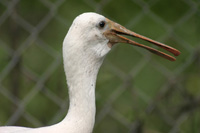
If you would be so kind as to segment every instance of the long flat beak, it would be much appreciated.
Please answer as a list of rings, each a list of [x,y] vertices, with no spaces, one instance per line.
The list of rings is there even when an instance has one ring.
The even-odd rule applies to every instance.
[[[122,26],[108,19],[107,18],[107,22],[109,29],[104,32],[104,36],[105,35],[108,40],[109,38],[109,44],[107,44],[111,47],[116,43],[126,43],[140,47],[144,48],[155,54],[160,56],[171,61],[175,61],[177,59],[167,54],[150,47],[136,42],[125,37],[120,35],[126,35],[139,38],[143,40],[147,41],[162,48],[175,55],[176,56],[178,56],[180,53],[181,52],[176,49],[171,47],[164,44],[151,39],[144,36],[138,34],[129,30]]]

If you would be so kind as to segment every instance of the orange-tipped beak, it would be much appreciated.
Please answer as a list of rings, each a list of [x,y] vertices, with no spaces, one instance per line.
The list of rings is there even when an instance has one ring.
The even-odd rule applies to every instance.
[[[150,47],[136,42],[127,38],[126,38],[123,36],[120,35],[126,35],[139,38],[143,40],[147,41],[160,47],[168,51],[176,56],[178,56],[180,53],[181,52],[176,49],[161,43],[151,39],[143,36],[131,31],[120,25],[108,19],[107,18],[107,22],[109,29],[104,32],[104,36],[105,35],[108,40],[109,38],[109,44],[107,44],[111,47],[116,43],[126,43],[137,46],[144,48],[155,54],[156,54],[171,61],[175,61],[177,59],[167,54]]]

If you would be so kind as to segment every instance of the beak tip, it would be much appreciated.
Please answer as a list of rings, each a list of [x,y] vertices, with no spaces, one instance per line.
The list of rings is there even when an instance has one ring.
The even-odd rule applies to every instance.
[[[181,54],[181,52],[177,50],[177,53],[176,51],[175,56],[177,56]]]
[[[171,60],[174,61],[176,61],[176,59]]]

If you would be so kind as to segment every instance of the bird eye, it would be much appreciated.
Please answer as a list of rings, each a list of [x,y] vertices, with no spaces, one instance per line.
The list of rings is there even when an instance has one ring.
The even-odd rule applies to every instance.
[[[100,23],[99,21],[99,27],[103,28],[105,25],[105,21],[101,21]]]

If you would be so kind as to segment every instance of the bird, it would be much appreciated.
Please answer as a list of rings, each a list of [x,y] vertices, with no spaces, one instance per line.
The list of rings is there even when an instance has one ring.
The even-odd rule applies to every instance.
[[[176,49],[162,43],[158,42],[129,30],[117,23],[99,14],[92,12],[87,12],[79,15],[75,18],[64,39],[62,53],[63,51],[63,57],[64,71],[66,75],[66,79],[68,87],[69,97],[69,108],[64,119],[58,123],[53,125],[49,126],[35,128],[12,126],[4,126],[0,127],[0,133],[66,133],[92,133],[95,122],[96,107],[95,98],[95,92],[97,76],[99,69],[102,64],[104,59],[109,52],[115,44],[120,43],[130,44],[131,45],[141,47],[153,53],[171,61],[175,61],[177,59],[173,56],[176,56],[180,55],[180,51]],[[175,55],[172,56],[156,49],[139,43],[125,37],[128,36],[135,37],[147,41],[164,49],[173,54]]]

